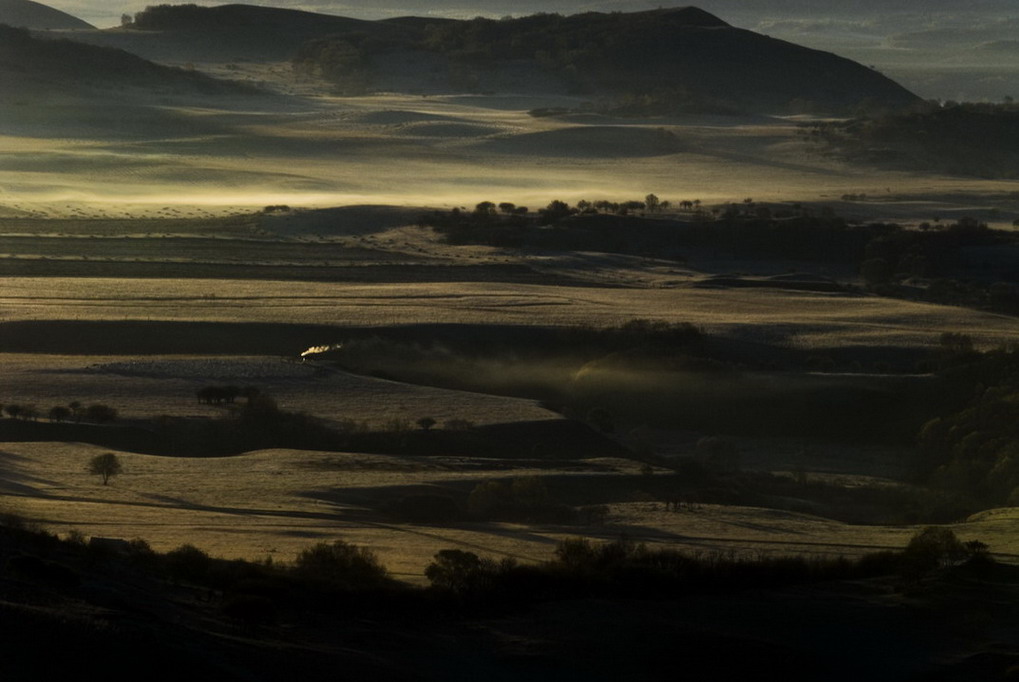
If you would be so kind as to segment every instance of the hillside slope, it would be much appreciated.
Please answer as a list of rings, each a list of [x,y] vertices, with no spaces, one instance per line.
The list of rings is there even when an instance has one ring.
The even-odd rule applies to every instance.
[[[131,30],[117,29],[87,36],[88,41],[120,46],[147,57],[180,63],[291,60],[298,72],[324,78],[338,90],[352,95],[375,90],[415,92],[555,92],[608,100],[608,106],[628,114],[655,114],[689,111],[825,112],[850,113],[862,106],[894,110],[920,103],[915,95],[878,72],[847,59],[734,27],[695,6],[627,13],[541,14],[515,19],[474,19],[466,21],[417,17],[364,21],[297,11],[239,5],[206,8],[189,5],[162,5],[139,12]]]
[[[0,0],[0,24],[32,29],[43,30],[88,29],[94,28],[91,24],[59,10],[30,0]]]
[[[507,21],[475,19],[425,31],[421,45],[475,71],[483,90],[486,72],[516,61],[530,61],[559,76],[574,92],[628,97],[644,113],[660,113],[682,108],[755,110],[759,111],[814,110],[845,112],[867,102],[880,106],[896,108],[917,103],[917,97],[879,73],[836,55],[795,45],[732,26],[694,7],[619,14],[590,13],[566,17],[542,15]]]
[[[183,93],[221,95],[251,92],[249,88],[211,78],[202,74],[158,65],[121,50],[87,45],[69,40],[36,37],[26,30],[0,25],[0,92],[15,95],[51,94],[67,97],[102,95],[112,89],[122,93],[125,87],[163,93]],[[0,98],[0,109],[5,99]]]

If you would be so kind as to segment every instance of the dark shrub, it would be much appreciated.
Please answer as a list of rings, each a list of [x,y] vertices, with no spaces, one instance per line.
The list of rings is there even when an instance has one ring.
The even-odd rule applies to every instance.
[[[504,559],[500,564],[491,559],[481,559],[475,553],[454,549],[446,549],[438,552],[434,557],[434,561],[425,569],[425,574],[434,588],[451,592],[461,596],[479,596],[490,592],[501,583],[503,577],[517,568],[515,559]]]
[[[903,576],[909,580],[918,581],[925,575],[936,569],[957,565],[967,558],[967,551],[951,529],[932,526],[920,530],[913,536],[902,554],[900,567]]]
[[[321,543],[302,551],[297,557],[293,570],[295,575],[303,579],[329,586],[348,590],[383,587],[389,583],[388,572],[372,551],[338,540],[331,544]]]
[[[165,554],[164,561],[167,572],[171,577],[192,582],[202,582],[206,580],[213,562],[207,553],[189,544],[185,544]]]
[[[87,407],[84,415],[86,420],[94,423],[101,424],[107,423],[116,420],[118,416],[118,412],[115,408],[102,404],[94,404]]]

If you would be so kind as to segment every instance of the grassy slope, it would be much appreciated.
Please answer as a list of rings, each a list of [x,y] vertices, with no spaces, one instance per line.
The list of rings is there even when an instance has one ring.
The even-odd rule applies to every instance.
[[[640,317],[692,323],[715,333],[764,342],[794,342],[817,348],[857,345],[933,347],[941,331],[959,331],[972,334],[978,343],[990,346],[1006,342],[1016,333],[1017,322],[1012,318],[963,309],[869,296],[853,296],[767,289],[703,289],[682,287],[671,289],[569,287],[461,282],[389,283],[365,284],[207,280],[16,278],[6,279],[3,301],[8,308],[7,320],[150,320],[246,323],[319,324],[361,327],[428,323],[542,325],[591,324],[604,327]],[[21,352],[30,348],[31,326],[9,342],[7,349]],[[49,335],[42,340],[48,352],[67,352],[73,350]]]
[[[371,547],[400,579],[421,583],[423,568],[439,548],[454,547],[496,557],[511,556],[527,562],[548,559],[557,539],[581,535],[609,539],[621,535],[689,550],[855,556],[875,549],[902,547],[916,527],[853,526],[803,514],[754,508],[705,505],[694,511],[666,512],[658,502],[613,503],[608,525],[601,527],[467,523],[435,526],[394,522],[373,509],[384,500],[413,490],[465,490],[478,481],[497,476],[562,474],[553,468],[485,470],[464,461],[418,460],[396,457],[278,450],[220,459],[178,459],[119,453],[125,472],[105,486],[84,471],[86,461],[104,449],[79,444],[29,443],[5,445],[0,458],[5,474],[4,493],[18,495],[8,499],[27,516],[40,519],[58,533],[75,528],[88,535],[146,538],[157,550],[167,550],[189,542],[219,556],[290,560],[299,550],[315,542],[341,539]],[[1019,540],[1009,531],[1017,512],[1002,511],[952,526],[963,539],[981,539],[996,553],[1019,555]],[[598,467],[640,477],[636,464],[618,460],[601,460]],[[605,475],[596,473],[572,473],[576,476]]]
[[[155,91],[220,95],[251,93],[251,89],[219,81],[200,74],[158,65],[121,50],[87,45],[64,39],[48,39],[35,37],[27,31],[0,25],[0,64],[3,76],[2,84],[12,92],[27,93],[48,93],[65,97],[77,95],[92,96],[111,88],[138,87]]]

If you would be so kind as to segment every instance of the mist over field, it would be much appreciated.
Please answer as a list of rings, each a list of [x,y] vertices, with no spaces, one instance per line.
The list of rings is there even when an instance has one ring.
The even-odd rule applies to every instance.
[[[510,679],[657,682],[664,674],[692,679],[877,680],[1010,680],[1019,666],[1019,193],[1019,57],[1015,1],[707,0],[692,8],[622,0],[406,0],[175,5],[67,0],[48,8],[25,0],[0,0],[0,22],[35,21],[29,28],[0,24],[0,615],[3,682],[80,676],[82,661],[158,660],[157,679],[334,680],[337,674],[383,680]]]

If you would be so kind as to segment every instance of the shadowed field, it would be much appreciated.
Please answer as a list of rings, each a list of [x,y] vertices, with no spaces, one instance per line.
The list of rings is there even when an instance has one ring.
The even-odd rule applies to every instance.
[[[32,351],[32,333],[38,334],[39,351],[72,353],[74,344],[65,334],[74,329],[73,320],[198,322],[221,323],[254,323],[364,327],[417,324],[580,325],[608,326],[641,317],[696,324],[710,332],[753,341],[795,343],[817,348],[859,345],[920,348],[933,345],[944,330],[971,333],[978,343],[992,346],[1013,339],[1019,326],[1015,318],[958,308],[870,296],[745,288],[622,288],[545,286],[507,283],[437,282],[363,284],[185,279],[33,278],[8,277],[0,300],[8,326],[0,346],[19,352]],[[319,333],[301,348],[295,338],[294,353],[316,344],[335,342]],[[126,353],[128,341],[111,337],[109,341]],[[182,339],[189,337],[186,326],[180,329]],[[68,321],[62,332],[58,320]]]
[[[109,79],[30,79],[0,68],[0,117],[0,536],[0,621],[10,620],[15,679],[36,679],[46,662],[114,661],[108,639],[174,672],[202,660],[223,680],[373,675],[379,679],[659,680],[664,673],[706,680],[775,675],[784,679],[998,679],[1017,660],[1014,567],[1018,559],[1018,494],[1012,410],[1019,329],[1015,241],[1003,233],[1019,224],[1015,182],[881,169],[828,154],[809,129],[816,116],[690,114],[643,117],[654,102],[621,107],[571,86],[537,62],[478,70],[473,84],[433,53],[382,50],[378,93],[352,97],[358,83],[325,82],[309,63],[290,64],[297,34],[272,42],[258,29],[239,42],[129,27],[81,35],[184,69],[167,71],[111,51]],[[530,572],[578,538],[686,552],[705,565],[798,557],[807,574],[828,560],[899,549],[933,523],[1011,566],[967,565],[946,552],[925,575],[881,556],[887,571],[835,582],[701,584],[688,576],[659,595],[658,571],[612,576],[619,584],[647,575],[637,592],[588,596]],[[161,553],[189,544],[215,557],[254,560],[286,575],[310,546],[342,540],[371,550],[397,580],[420,587],[438,551],[453,549],[524,566],[494,610],[470,591],[280,592],[255,572],[226,588],[137,567],[138,547],[118,558],[80,543],[89,537],[143,539]],[[931,87],[987,74],[978,60],[1010,51],[1004,34],[946,75],[916,56],[961,52],[954,36],[897,25],[885,45],[870,44],[873,26],[771,25],[776,34],[840,35],[862,55]],[[15,527],[38,528],[71,540],[62,548],[44,535],[14,548]],[[105,453],[123,464],[107,485],[88,465]],[[554,218],[555,199],[578,205],[576,218]],[[89,417],[97,405],[116,418]]]
[[[587,464],[598,471],[591,473],[565,473],[553,467],[486,470],[453,460],[291,451],[256,452],[240,457],[212,459],[178,459],[119,453],[125,472],[106,487],[85,472],[86,461],[103,450],[93,446],[52,443],[12,444],[5,445],[0,456],[5,475],[4,492],[25,515],[37,518],[55,531],[76,528],[87,535],[146,538],[157,550],[168,550],[189,541],[219,556],[254,558],[269,556],[286,560],[311,543],[340,538],[372,548],[401,579],[421,583],[423,569],[439,547],[455,547],[494,557],[514,557],[524,562],[548,559],[558,540],[579,535],[610,539],[624,534],[632,539],[697,551],[733,551],[750,554],[858,555],[872,550],[902,547],[916,528],[853,526],[803,514],[762,509],[706,505],[684,512],[666,512],[660,503],[636,502],[612,504],[606,525],[597,527],[494,523],[410,524],[393,521],[376,512],[382,501],[404,492],[458,490],[495,475],[640,476],[636,464],[622,460],[576,461],[573,468]],[[952,527],[962,538],[977,537],[1003,555],[1019,554],[1019,544],[1010,529],[1015,514],[1003,509]]]
[[[244,63],[236,71],[277,91],[218,98],[150,98],[132,89],[121,108],[97,100],[42,103],[29,93],[0,103],[0,359],[4,372],[0,402],[48,408],[73,401],[109,403],[121,412],[119,428],[148,428],[155,418],[215,424],[233,414],[231,406],[198,404],[195,391],[209,384],[257,385],[286,411],[306,413],[330,428],[358,422],[376,430],[421,419],[470,423],[512,448],[518,430],[547,441],[501,460],[488,453],[372,454],[279,448],[254,450],[231,458],[163,458],[118,450],[126,471],[106,487],[84,472],[88,457],[116,446],[22,441],[2,447],[3,492],[24,515],[58,532],[147,539],[159,550],[190,542],[221,556],[289,558],[314,541],[341,538],[372,547],[401,578],[419,582],[430,556],[445,546],[533,562],[547,558],[558,540],[575,534],[608,539],[620,535],[690,550],[834,555],[902,546],[916,526],[859,526],[813,514],[824,506],[773,496],[751,505],[745,492],[711,491],[710,503],[667,512],[660,480],[671,472],[641,464],[648,453],[680,459],[695,454],[699,439],[739,432],[728,420],[737,413],[784,428],[823,413],[909,410],[902,396],[922,395],[931,379],[910,373],[937,350],[942,333],[967,334],[979,350],[1010,343],[1019,335],[1017,318],[971,309],[870,295],[852,265],[752,259],[712,247],[638,255],[454,245],[415,223],[423,210],[512,200],[535,211],[553,200],[640,199],[649,193],[722,211],[728,202],[779,201],[856,221],[893,220],[907,225],[972,216],[1002,229],[1019,215],[1019,202],[1010,183],[867,168],[824,157],[804,138],[797,118],[699,115],[619,119],[591,113],[588,98],[569,95],[476,94],[332,96],[318,82],[294,81],[286,65]],[[529,338],[579,327],[608,328],[636,319],[695,325],[736,372],[725,376],[619,364],[619,358],[556,357],[528,365],[522,350]],[[571,491],[571,505],[606,504],[605,525],[471,521],[415,525],[389,517],[384,507],[408,493],[445,492],[462,502],[479,481],[539,475]],[[908,445],[831,444],[814,432],[739,435],[748,473],[799,477],[799,470],[846,489],[904,485]],[[954,527],[964,539],[979,538],[1004,557],[1019,550],[1007,531],[1013,512],[994,509]],[[293,361],[308,347],[385,337],[353,370]],[[632,454],[633,459],[584,456],[554,438],[580,429]],[[443,334],[499,342],[501,355],[464,358],[444,345]],[[813,372],[804,362],[811,358],[856,363],[856,374]],[[595,434],[593,416],[611,407],[619,432]],[[18,425],[39,437],[51,424]],[[772,372],[781,363],[796,368],[791,377]],[[543,108],[573,112],[538,116],[528,112]],[[574,459],[541,456],[560,447]]]

